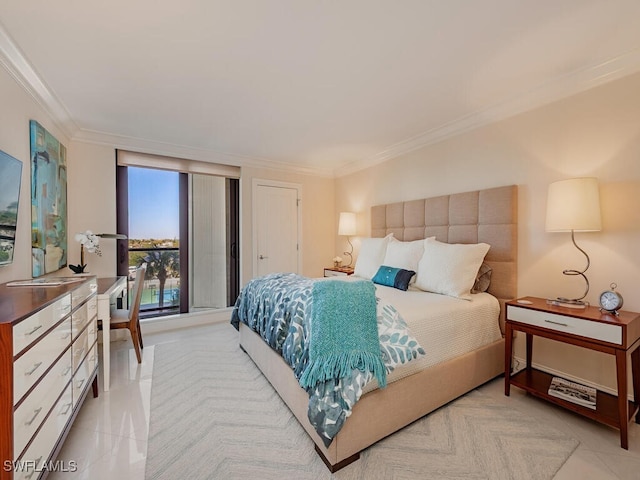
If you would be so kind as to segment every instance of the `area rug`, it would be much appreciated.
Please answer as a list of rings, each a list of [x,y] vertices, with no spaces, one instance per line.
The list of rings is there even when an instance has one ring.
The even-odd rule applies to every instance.
[[[204,479],[367,479],[414,478],[427,479],[463,478],[502,479],[551,479],[580,442],[550,425],[546,425],[522,412],[494,400],[477,389],[441,408],[365,450],[360,459],[332,476],[314,450],[312,441],[253,362],[238,346],[237,332],[228,324],[218,324],[199,334],[155,346],[147,459],[145,476],[147,480]]]

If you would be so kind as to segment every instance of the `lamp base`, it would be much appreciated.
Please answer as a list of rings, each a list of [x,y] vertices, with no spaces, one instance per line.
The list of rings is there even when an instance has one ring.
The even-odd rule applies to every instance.
[[[578,309],[585,309],[589,304],[581,300],[571,299],[566,298],[562,297],[559,297],[555,299],[547,299],[546,303],[550,305]]]

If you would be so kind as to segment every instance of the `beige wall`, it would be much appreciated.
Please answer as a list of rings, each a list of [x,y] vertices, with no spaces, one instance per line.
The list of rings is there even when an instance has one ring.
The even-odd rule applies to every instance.
[[[23,165],[14,256],[14,261],[11,265],[0,267],[0,282],[6,282],[11,280],[31,278],[31,253],[30,168],[30,144],[29,121],[32,119],[36,120],[54,135],[62,143],[68,147],[70,142],[55,125],[42,107],[21,87],[14,80],[4,69],[0,68],[0,96],[2,103],[0,110],[0,149],[21,161]]]
[[[357,173],[339,178],[336,183],[336,211],[351,210],[359,212],[360,229],[365,236],[369,231],[369,207],[376,204],[420,198],[510,184],[519,184],[519,296],[531,295],[543,297],[580,296],[585,288],[580,278],[561,275],[564,268],[583,268],[586,259],[571,245],[570,234],[546,233],[544,229],[547,185],[553,181],[580,176],[594,176],[599,178],[603,221],[602,232],[576,234],[577,241],[591,256],[591,266],[587,274],[592,287],[587,299],[596,305],[598,294],[613,282],[618,283],[618,291],[624,296],[626,309],[640,312],[640,298],[637,294],[640,277],[640,74],[626,78],[509,119],[446,140]],[[610,387],[616,386],[612,359],[604,355],[543,341],[537,344],[534,360],[574,376]],[[336,250],[343,248],[344,240],[337,237]],[[522,346],[519,342],[517,354],[522,355]]]
[[[69,214],[69,263],[80,264],[80,245],[72,238],[76,233],[90,230],[94,233],[116,233],[115,153],[114,147],[75,142],[71,142],[68,152],[69,158],[68,178],[69,184],[68,192]],[[102,276],[113,276],[116,272],[116,240],[101,239],[100,244],[101,256],[85,253],[85,260],[89,272]]]
[[[73,234],[89,229],[96,233],[113,233],[116,229],[115,176],[115,146],[100,145],[72,142],[60,132],[47,113],[4,69],[0,68],[0,90],[4,103],[0,111],[0,148],[23,162],[23,169],[14,264],[0,268],[0,283],[18,279],[31,278],[30,229],[31,214],[30,207],[29,119],[35,119],[59,139],[68,149],[68,257],[71,264],[79,263],[80,250],[78,243],[73,240]],[[298,184],[302,185],[302,275],[321,276],[324,266],[329,265],[334,255],[333,249],[335,229],[334,179],[267,169],[243,168],[241,184],[242,285],[252,277],[252,268],[251,187],[253,178],[267,179]],[[102,256],[86,254],[85,260],[91,273],[103,276],[115,275],[115,241],[103,239],[101,243]],[[66,268],[52,275],[71,274]]]

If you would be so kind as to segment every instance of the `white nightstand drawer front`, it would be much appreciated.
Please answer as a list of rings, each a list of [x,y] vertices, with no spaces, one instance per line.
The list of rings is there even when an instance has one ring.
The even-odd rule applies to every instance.
[[[324,275],[325,277],[342,276],[347,276],[347,273],[345,272],[336,271],[327,269],[324,270]]]
[[[622,345],[622,327],[613,325],[551,313],[528,309],[509,305],[507,314],[509,320],[558,331],[620,345]]]

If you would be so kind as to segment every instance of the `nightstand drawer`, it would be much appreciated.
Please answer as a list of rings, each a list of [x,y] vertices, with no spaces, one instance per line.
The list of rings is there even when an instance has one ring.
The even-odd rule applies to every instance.
[[[332,270],[328,269],[324,269],[324,277],[342,276],[346,276],[349,274],[345,272]]]
[[[602,341],[619,345],[622,345],[622,327],[615,325],[610,325],[598,322],[562,315],[508,305],[507,316],[509,320],[530,325]]]

